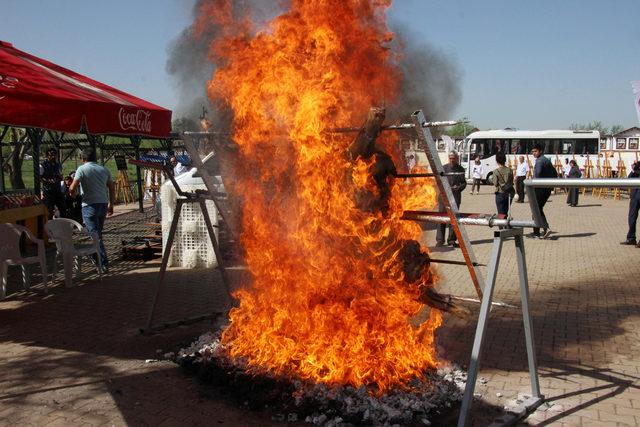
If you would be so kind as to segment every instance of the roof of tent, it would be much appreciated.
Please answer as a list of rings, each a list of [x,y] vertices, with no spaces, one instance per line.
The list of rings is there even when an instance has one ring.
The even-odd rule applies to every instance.
[[[97,134],[136,135],[163,138],[169,137],[171,130],[171,111],[79,74],[50,62],[16,49],[9,43],[0,41],[0,124],[13,126],[41,128],[65,132]]]

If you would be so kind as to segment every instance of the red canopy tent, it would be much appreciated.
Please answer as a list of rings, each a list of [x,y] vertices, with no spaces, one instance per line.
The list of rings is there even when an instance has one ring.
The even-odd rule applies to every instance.
[[[0,41],[0,123],[13,126],[41,128],[59,131],[78,133],[124,135],[138,135],[165,138],[170,136],[171,128],[171,111],[158,106],[57,65],[14,48],[10,43]]]
[[[79,74],[50,62],[14,48],[10,43],[0,41],[0,125],[5,125],[5,133],[9,126],[26,127],[33,145],[34,165],[39,164],[39,146],[44,130],[74,133],[85,133],[91,141],[96,141],[90,136],[99,135],[113,135],[128,136],[139,145],[140,137],[163,138],[171,138],[171,111]],[[39,193],[39,167],[34,167],[34,190]],[[138,170],[138,192],[141,197],[140,171]]]

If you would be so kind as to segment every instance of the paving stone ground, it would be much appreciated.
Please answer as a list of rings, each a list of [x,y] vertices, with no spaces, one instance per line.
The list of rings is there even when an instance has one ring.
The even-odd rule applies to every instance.
[[[156,350],[168,351],[210,328],[207,322],[175,328],[153,336],[140,335],[139,328],[145,325],[159,264],[157,260],[146,263],[115,260],[119,235],[141,233],[135,222],[145,222],[148,218],[122,215],[111,224],[113,262],[111,272],[99,282],[92,274],[73,288],[62,287],[60,277],[48,295],[21,291],[0,302],[0,425],[277,425],[268,415],[244,410],[221,396],[211,396],[170,362],[156,361]],[[546,210],[554,233],[549,241],[525,240],[531,292],[534,328],[542,392],[550,403],[524,420],[532,425],[640,425],[640,292],[640,249],[618,245],[626,233],[627,202],[582,197],[580,208],[566,207],[563,194],[551,198]],[[476,388],[484,403],[474,406],[474,424],[481,425],[492,419],[486,408],[500,407],[529,390],[521,313],[518,309],[494,308],[490,317],[480,374],[486,381]],[[169,286],[159,304],[158,322],[224,307],[224,291],[213,285],[215,272],[199,270],[170,270]],[[466,321],[446,315],[444,324],[437,333],[441,359],[467,366],[477,319],[477,311]],[[514,251],[511,243],[504,246],[495,295],[498,301],[520,305]],[[441,291],[470,297],[475,295],[465,267],[441,266]],[[468,229],[478,260],[487,263],[490,254],[492,230],[478,227]],[[480,196],[463,195],[462,211],[489,212],[494,210],[493,196],[485,186]],[[528,217],[527,205],[514,205],[514,217]],[[444,250],[437,257],[460,258],[460,252]],[[433,243],[433,231],[422,237]]]

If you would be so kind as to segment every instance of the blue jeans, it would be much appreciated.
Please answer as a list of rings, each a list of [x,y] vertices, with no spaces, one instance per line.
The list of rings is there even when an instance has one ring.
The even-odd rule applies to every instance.
[[[495,201],[497,209],[498,214],[508,215],[506,214],[508,214],[510,198],[510,194],[506,193],[496,192],[495,195]]]
[[[103,267],[108,267],[108,260],[102,237],[102,232],[107,212],[107,203],[98,203],[96,204],[91,204],[82,206],[82,215],[85,226],[90,233],[97,233],[99,240],[99,249]]]

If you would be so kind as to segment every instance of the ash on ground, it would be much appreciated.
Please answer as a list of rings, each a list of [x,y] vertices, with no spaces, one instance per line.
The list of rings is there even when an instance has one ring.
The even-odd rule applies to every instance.
[[[275,421],[295,422],[301,420],[318,425],[335,426],[364,424],[369,425],[425,425],[438,424],[449,416],[462,398],[466,381],[466,372],[452,366],[426,372],[423,378],[412,381],[408,390],[392,390],[381,396],[374,396],[363,386],[356,388],[349,386],[329,386],[271,376],[250,374],[239,360],[230,360],[225,354],[220,342],[220,333],[205,333],[187,347],[180,349],[174,360],[188,372],[195,375],[206,384],[211,385],[238,401],[242,405],[255,410],[267,410]]]

